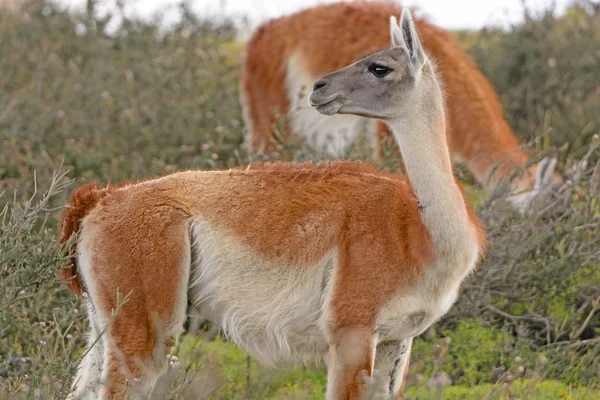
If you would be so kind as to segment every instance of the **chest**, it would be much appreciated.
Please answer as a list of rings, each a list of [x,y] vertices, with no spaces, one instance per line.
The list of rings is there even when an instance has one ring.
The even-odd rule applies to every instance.
[[[477,255],[477,250],[475,246],[470,254],[459,258],[452,258],[449,263],[447,258],[444,262],[439,262],[429,267],[411,289],[394,295],[380,311],[377,320],[377,328],[380,340],[398,340],[419,335],[448,312],[458,297],[460,286],[465,277],[475,266]]]
[[[426,329],[446,314],[454,303],[458,295],[459,287],[459,281],[455,284],[439,290],[435,292],[430,292],[422,290],[418,290],[410,294],[400,295],[393,298],[380,312],[377,319],[377,330],[380,340],[401,340],[405,338],[417,336],[424,332]]]

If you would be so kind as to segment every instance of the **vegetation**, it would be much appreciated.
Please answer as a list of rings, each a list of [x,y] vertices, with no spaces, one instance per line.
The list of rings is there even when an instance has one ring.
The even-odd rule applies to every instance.
[[[161,31],[158,23],[127,20],[111,37],[102,30],[108,21],[89,12],[72,16],[45,1],[27,3],[20,14],[0,10],[0,313],[0,398],[64,398],[84,347],[87,326],[81,302],[66,291],[55,276],[64,263],[56,231],[59,211],[74,186],[93,181],[101,183],[147,178],[186,168],[226,168],[250,161],[242,146],[243,125],[238,100],[240,48],[233,23],[200,20],[182,5],[183,21],[167,31]],[[557,155],[571,185],[535,215],[519,216],[508,206],[500,192],[487,195],[469,183],[468,191],[488,229],[490,248],[485,264],[468,280],[454,309],[441,321],[415,342],[408,398],[482,398],[598,399],[600,364],[600,150],[600,114],[600,13],[597,8],[577,6],[558,19],[550,13],[528,17],[525,23],[505,31],[460,32],[461,39],[497,87],[511,123],[540,155]],[[200,335],[186,335],[171,360],[172,370],[162,386],[165,398],[205,397],[210,398],[303,399],[322,398],[326,382],[322,366],[311,365],[274,371],[259,367],[242,352],[221,339],[209,343]],[[277,153],[261,155],[262,159],[305,160],[319,157],[291,138],[284,138]],[[359,143],[347,156],[355,159],[367,157],[368,153]],[[466,183],[473,182],[461,167],[459,173]],[[389,159],[384,165],[396,170],[397,160]]]

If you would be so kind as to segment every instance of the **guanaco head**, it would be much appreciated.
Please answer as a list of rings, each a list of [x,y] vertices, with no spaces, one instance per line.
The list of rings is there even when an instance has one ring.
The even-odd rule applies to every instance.
[[[552,196],[564,185],[565,181],[563,177],[555,169],[557,162],[557,158],[546,157],[538,163],[532,166],[527,169],[519,176],[512,180],[510,187],[511,192],[507,198],[521,213],[525,213],[531,210],[532,206],[542,206],[550,200]]]
[[[433,69],[423,67],[429,65],[409,11],[405,9],[402,14],[400,24],[393,15],[390,20],[392,47],[378,52],[356,62],[340,70],[327,75],[315,82],[312,93],[308,102],[324,115],[351,114],[384,120],[391,120],[402,116],[415,101],[418,94],[418,87],[422,80],[424,74],[433,74]]]

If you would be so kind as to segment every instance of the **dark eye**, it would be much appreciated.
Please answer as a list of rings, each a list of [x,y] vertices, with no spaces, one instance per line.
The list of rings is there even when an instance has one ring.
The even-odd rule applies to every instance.
[[[368,69],[372,74],[379,78],[381,78],[385,76],[392,71],[391,69],[382,65],[376,64],[371,64]]]

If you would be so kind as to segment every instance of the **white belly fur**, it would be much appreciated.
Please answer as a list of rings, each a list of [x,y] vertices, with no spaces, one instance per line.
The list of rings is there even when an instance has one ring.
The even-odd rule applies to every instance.
[[[309,146],[318,151],[323,151],[329,156],[338,158],[345,156],[351,146],[362,134],[366,135],[367,142],[373,147],[375,136],[375,121],[352,115],[343,115],[325,116],[319,113],[310,106],[308,100],[313,83],[319,78],[309,75],[303,67],[302,56],[298,52],[290,57],[287,67],[286,83],[290,102],[290,110],[288,115],[293,134],[303,137]]]
[[[315,266],[291,266],[270,264],[250,252],[222,231],[213,228],[203,221],[197,221],[192,224],[195,258],[190,281],[190,298],[195,305],[204,309],[209,308],[209,314],[215,322],[220,324],[227,337],[265,365],[274,366],[281,362],[302,362],[319,359],[328,351],[323,326],[323,310],[331,285],[329,280],[335,261],[333,253]]]
[[[285,265],[275,265],[254,254],[222,231],[214,228],[204,221],[194,221],[192,225],[193,238],[192,247],[194,256],[191,271],[189,298],[199,309],[207,310],[207,317],[220,325],[227,337],[265,365],[274,366],[282,362],[303,362],[322,359],[328,351],[326,323],[331,319],[328,314],[336,262],[336,249],[314,266]],[[452,256],[427,268],[416,286],[409,291],[400,291],[378,312],[375,336],[379,341],[400,340],[419,335],[440,318],[446,314],[456,299],[461,282],[474,267],[477,257],[477,242],[468,242],[462,251],[452,252]]]

